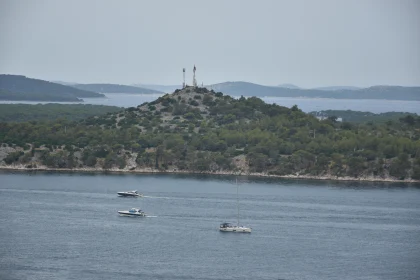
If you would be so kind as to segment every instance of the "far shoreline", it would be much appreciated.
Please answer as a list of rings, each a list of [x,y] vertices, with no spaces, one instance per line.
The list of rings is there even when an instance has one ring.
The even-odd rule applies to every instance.
[[[211,175],[234,176],[247,176],[261,178],[275,178],[282,179],[305,180],[331,181],[348,182],[372,182],[395,183],[410,183],[419,184],[420,180],[408,179],[400,180],[391,178],[369,177],[362,177],[358,178],[352,177],[322,176],[302,175],[272,175],[264,173],[250,173],[227,171],[219,171],[213,172],[209,171],[199,172],[201,171],[181,170],[159,170],[150,168],[132,169],[134,170],[116,168],[110,169],[86,168],[76,168],[72,169],[66,168],[48,168],[44,167],[32,168],[28,168],[17,166],[0,166],[0,171],[8,171],[29,172],[33,171],[50,172],[63,173],[61,172],[72,173],[91,173],[110,174],[108,173],[117,174],[172,174]]]

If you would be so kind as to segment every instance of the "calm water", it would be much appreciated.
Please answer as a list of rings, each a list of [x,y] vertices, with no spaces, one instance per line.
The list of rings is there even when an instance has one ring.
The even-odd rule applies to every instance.
[[[220,233],[217,228],[221,221],[235,221],[236,209],[236,189],[233,177],[217,177],[174,175],[126,175],[37,173],[0,173],[0,279],[259,279],[420,279],[420,185],[369,183],[348,183],[240,178],[240,195],[241,223],[253,227],[252,234]],[[152,217],[146,218],[119,217],[116,211],[139,206]],[[137,189],[145,194],[147,198],[118,198],[116,191]]]
[[[263,97],[262,99],[269,104],[274,103],[283,106],[290,107],[297,105],[302,111],[307,112],[326,110],[343,110],[366,111],[375,113],[392,112],[407,112],[420,114],[420,101],[407,101],[385,100],[366,100],[344,99],[328,99],[298,98],[276,97]],[[151,102],[161,96],[160,94],[106,94],[107,98],[86,98],[84,104],[106,105],[124,107],[133,107],[141,104],[145,102]],[[52,103],[50,102],[40,102],[28,101],[24,102],[20,101],[0,101],[0,104],[6,104],[23,103],[27,104]],[[68,104],[75,104],[72,102],[57,102],[55,103]]]

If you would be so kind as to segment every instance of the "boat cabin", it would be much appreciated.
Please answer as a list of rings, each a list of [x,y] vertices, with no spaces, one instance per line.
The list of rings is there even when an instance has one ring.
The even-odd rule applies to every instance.
[[[220,228],[228,228],[233,226],[229,223],[222,223],[221,225],[220,223]]]

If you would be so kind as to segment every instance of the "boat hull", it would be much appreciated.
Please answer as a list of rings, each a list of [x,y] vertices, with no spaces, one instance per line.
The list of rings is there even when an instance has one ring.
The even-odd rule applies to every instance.
[[[138,213],[130,213],[123,211],[118,211],[118,212],[120,216],[129,217],[144,217],[147,215],[143,213],[140,214]]]
[[[117,194],[121,197],[142,197],[142,195],[138,194],[129,194],[123,193],[119,193]]]
[[[118,194],[119,196],[128,197],[141,197],[144,195],[137,193],[131,193],[123,192],[119,192]]]
[[[220,227],[219,230],[223,232],[230,232],[247,233],[251,233],[251,228],[243,227],[226,227],[224,228]]]

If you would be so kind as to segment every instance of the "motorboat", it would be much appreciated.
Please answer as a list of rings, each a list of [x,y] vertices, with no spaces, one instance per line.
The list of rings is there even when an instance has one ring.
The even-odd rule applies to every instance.
[[[121,215],[119,216],[137,217],[145,217],[146,215],[143,211],[137,208],[132,208],[129,210],[125,210],[119,211],[117,212]]]
[[[137,192],[137,190],[134,190],[132,191],[118,192],[118,195],[122,197],[143,197],[143,194]]]
[[[224,223],[220,224],[219,229],[220,231],[225,232],[234,232],[251,233],[251,230],[253,230],[249,227],[240,226],[239,219],[239,189],[237,181],[237,179],[236,178],[237,194],[237,225],[234,225],[230,223]]]
[[[225,232],[238,232],[251,233],[251,228],[237,225],[233,225],[229,223],[224,223],[220,224],[219,230]]]

